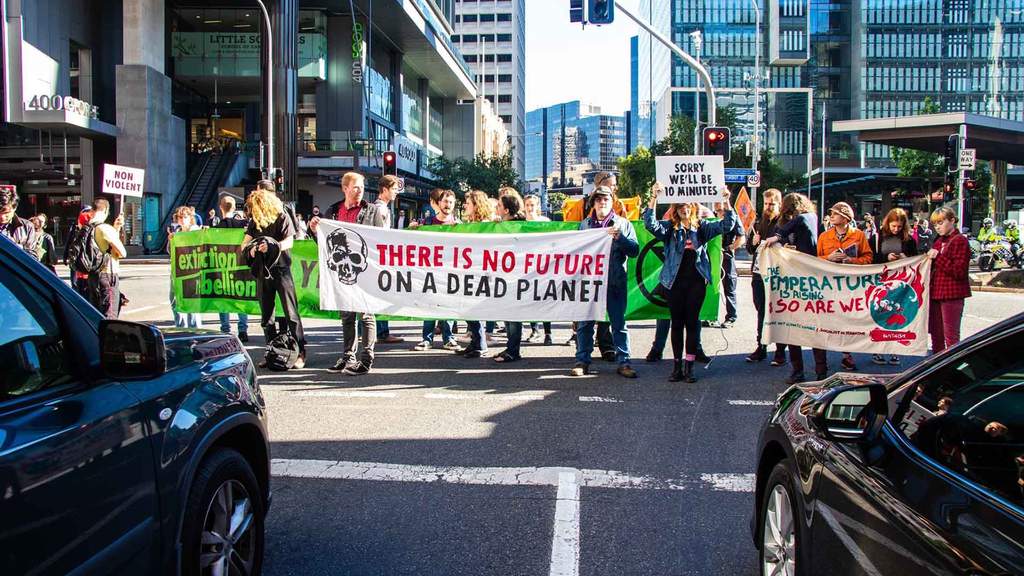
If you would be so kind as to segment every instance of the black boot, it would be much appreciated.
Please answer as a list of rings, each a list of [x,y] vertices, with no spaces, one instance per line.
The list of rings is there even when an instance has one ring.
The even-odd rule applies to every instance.
[[[767,345],[758,345],[755,351],[746,358],[746,362],[750,363],[762,361],[767,358]]]
[[[697,381],[693,368],[695,363],[692,361],[684,361],[684,368],[682,375],[686,382],[693,383]]]
[[[673,363],[673,369],[671,375],[669,379],[670,382],[680,382],[684,380],[684,377],[682,367],[682,360],[676,359]]]

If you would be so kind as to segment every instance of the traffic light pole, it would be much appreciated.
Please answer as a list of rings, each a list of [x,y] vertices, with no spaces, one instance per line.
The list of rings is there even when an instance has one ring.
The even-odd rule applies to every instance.
[[[709,126],[716,126],[716,116],[717,106],[713,82],[706,68],[698,61],[633,13],[620,2],[616,1],[615,5],[616,9],[622,12],[639,26],[668,48],[694,69],[704,84],[708,104],[707,117]]]
[[[965,205],[964,201],[965,171],[960,164],[959,158],[960,152],[966,148],[967,132],[967,128],[966,124],[961,124],[959,131],[959,147],[957,152],[958,180],[958,225],[962,231],[965,225],[964,220],[964,211]]]

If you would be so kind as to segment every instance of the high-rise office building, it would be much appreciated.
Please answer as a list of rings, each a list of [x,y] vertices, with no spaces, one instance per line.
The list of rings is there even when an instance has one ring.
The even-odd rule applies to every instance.
[[[627,153],[626,117],[619,115],[602,114],[600,107],[573,101],[530,111],[526,114],[527,139],[526,168],[524,179],[528,181],[546,181],[550,187],[565,185],[581,185],[587,174],[600,170],[617,170],[617,160]],[[564,180],[562,173],[563,164],[565,168]]]
[[[524,174],[525,142],[526,135],[525,118],[525,0],[454,0],[454,34],[452,39],[459,47],[467,64],[473,72],[481,95],[492,101],[504,123],[512,140],[514,164],[520,175]]]

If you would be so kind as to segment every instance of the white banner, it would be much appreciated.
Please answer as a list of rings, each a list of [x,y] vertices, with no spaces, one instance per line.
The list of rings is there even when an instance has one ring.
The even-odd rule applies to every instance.
[[[144,169],[109,164],[104,164],[102,191],[103,193],[124,195],[136,197],[143,197]]]
[[[663,187],[657,203],[666,203],[717,202],[721,200],[720,188],[725,186],[724,162],[722,156],[657,156],[656,161],[656,179]]]
[[[607,279],[612,239],[605,229],[548,233],[492,234],[441,233],[377,228],[321,219],[317,232],[320,272],[320,309],[427,318],[510,321],[605,320]]]
[[[928,346],[928,308],[931,259],[924,255],[879,265],[857,265],[839,264],[780,247],[760,250],[758,265],[764,279],[766,296],[765,341],[844,352],[901,355],[926,355]]]

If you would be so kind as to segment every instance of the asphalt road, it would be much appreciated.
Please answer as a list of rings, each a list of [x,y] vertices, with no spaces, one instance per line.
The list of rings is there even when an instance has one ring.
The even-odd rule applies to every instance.
[[[408,339],[404,345],[380,346],[373,373],[351,378],[326,371],[340,352],[340,322],[308,321],[310,363],[305,370],[260,376],[270,410],[275,499],[267,524],[266,575],[417,574],[750,575],[757,573],[756,556],[749,533],[756,437],[771,401],[783,390],[788,368],[743,362],[755,343],[749,278],[740,278],[740,321],[730,329],[704,329],[704,349],[716,358],[695,384],[669,384],[670,362],[644,363],[655,330],[653,321],[632,323],[629,330],[640,378],[629,382],[615,375],[613,365],[597,361],[599,376],[570,379],[573,347],[524,344],[524,360],[504,367],[489,359],[465,360],[437,347],[431,352],[411,352],[419,337],[419,324],[395,323],[392,331]],[[141,265],[126,270],[123,286],[132,301],[125,318],[165,323],[169,318],[166,269]],[[1014,294],[979,293],[968,300],[963,326],[965,336],[1024,309],[1024,299]],[[898,371],[901,367],[876,367],[859,354],[856,361],[863,371]],[[555,342],[566,342],[569,325],[555,324]],[[262,338],[254,337],[249,350],[257,357]]]

